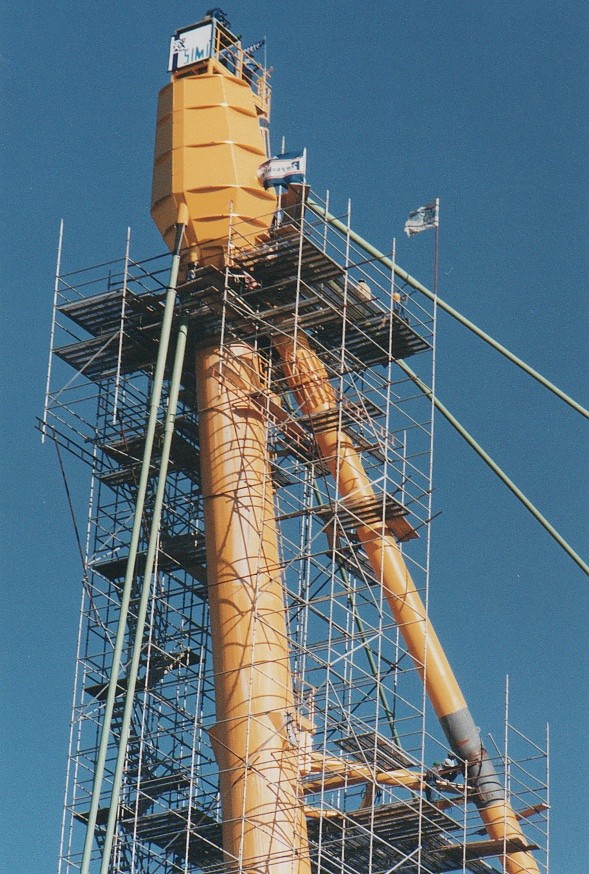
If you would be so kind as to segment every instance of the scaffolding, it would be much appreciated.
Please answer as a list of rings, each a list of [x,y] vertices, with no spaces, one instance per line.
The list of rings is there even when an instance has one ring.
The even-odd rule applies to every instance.
[[[497,859],[524,846],[486,839],[461,763],[432,768],[431,762],[444,759],[448,749],[429,710],[418,668],[407,651],[356,529],[362,525],[381,525],[394,535],[427,606],[432,510],[433,405],[395,363],[413,355],[422,381],[433,385],[436,308],[325,219],[305,208],[308,190],[302,186],[283,203],[279,222],[255,246],[239,239],[239,222],[232,225],[225,268],[194,267],[178,288],[175,321],[188,320],[188,346],[166,484],[162,522],[118,808],[112,872],[219,874],[227,870],[222,851],[219,774],[210,733],[216,718],[209,612],[194,356],[213,337],[219,338],[219,380],[236,381],[232,350],[239,341],[254,349],[262,364],[258,390],[249,396],[266,428],[268,483],[277,522],[295,707],[285,727],[294,756],[307,823],[312,867],[318,874],[370,874],[459,871],[492,874]],[[66,274],[58,257],[46,403],[39,426],[43,435],[88,465],[91,478],[76,675],[59,872],[70,874],[80,866],[125,574],[170,255],[135,262],[128,241],[124,259]],[[507,712],[502,750],[492,741],[491,756],[518,817],[525,822],[540,870],[548,871],[548,803],[547,752],[510,725]],[[94,859],[101,855],[108,810],[156,483],[158,454],[163,446],[163,404],[156,432],[142,531],[95,834]],[[328,375],[336,400],[334,408],[318,415],[301,412],[278,349],[285,336],[296,345],[309,342]],[[317,441],[334,420],[361,456],[373,493],[356,501],[344,500]],[[253,611],[254,633],[264,634],[264,620]],[[350,228],[350,207],[340,221]]]

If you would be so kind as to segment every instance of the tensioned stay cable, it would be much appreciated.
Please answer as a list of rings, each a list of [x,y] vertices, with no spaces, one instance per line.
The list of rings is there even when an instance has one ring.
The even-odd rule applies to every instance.
[[[433,301],[435,296],[437,306],[446,312],[501,354],[582,415],[589,420],[589,411],[543,376],[537,371],[481,329],[438,296],[431,291],[356,233],[350,230],[349,234],[351,239],[375,259],[388,268],[394,270],[395,274],[406,283]],[[344,233],[349,232],[345,224],[314,202],[309,200],[307,204],[310,210],[337,229]]]
[[[436,408],[458,432],[525,507],[585,573],[589,576],[589,566],[573,549],[568,543],[529,500],[472,436],[450,412],[436,395],[432,400]],[[431,397],[431,390],[412,370],[405,362],[399,359],[397,364],[427,397]]]

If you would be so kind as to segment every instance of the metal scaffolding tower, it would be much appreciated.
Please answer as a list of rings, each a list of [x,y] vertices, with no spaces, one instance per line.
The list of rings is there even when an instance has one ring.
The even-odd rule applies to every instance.
[[[196,266],[179,284],[174,322],[188,324],[188,347],[172,441],[155,569],[152,577],[122,783],[116,798],[117,817],[110,871],[172,874],[241,871],[239,856],[223,861],[218,767],[211,731],[217,719],[209,610],[195,354],[213,336],[219,337],[218,381],[236,393],[243,392],[234,350],[245,342],[261,362],[255,391],[246,392],[266,433],[267,471],[264,489],[275,510],[294,701],[283,726],[304,800],[312,870],[326,874],[370,874],[460,871],[491,874],[494,860],[523,846],[486,839],[460,763],[432,770],[431,762],[445,758],[447,746],[427,706],[420,670],[407,651],[357,528],[375,524],[393,533],[427,606],[432,483],[433,406],[395,362],[413,355],[422,380],[432,386],[435,337],[435,308],[327,221],[304,207],[309,192],[301,185],[284,200],[282,221],[257,246],[235,245],[241,228],[233,224],[225,269]],[[80,867],[118,623],[162,315],[169,256],[134,262],[127,250],[124,260],[69,273],[57,271],[47,398],[41,432],[90,466],[91,484],[60,871],[69,874]],[[489,750],[516,814],[533,828],[526,848],[536,848],[540,870],[547,870],[547,754],[509,725],[507,716],[503,748]],[[171,368],[169,364],[154,445],[144,515],[95,831],[94,861],[103,847],[129,671],[163,436],[163,418]],[[304,411],[282,349],[285,339],[302,349],[308,344],[326,372],[336,405],[321,414]],[[337,486],[338,451],[329,463],[318,447],[327,429],[334,426],[362,460],[372,493],[346,501]],[[263,640],[270,620],[252,605],[253,635]]]

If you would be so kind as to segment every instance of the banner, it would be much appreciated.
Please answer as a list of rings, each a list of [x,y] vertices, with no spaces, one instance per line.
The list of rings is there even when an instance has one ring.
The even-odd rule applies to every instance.
[[[258,172],[258,177],[266,189],[272,186],[279,192],[284,192],[290,183],[301,183],[305,182],[306,164],[306,152],[301,154],[293,153],[284,153],[274,156],[259,167]]]

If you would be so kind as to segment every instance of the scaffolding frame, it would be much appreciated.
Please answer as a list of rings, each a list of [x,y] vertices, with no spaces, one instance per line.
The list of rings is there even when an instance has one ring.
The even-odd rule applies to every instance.
[[[239,221],[232,222],[225,271],[202,265],[179,288],[176,318],[188,317],[190,335],[166,487],[161,530],[114,843],[112,871],[215,874],[225,870],[221,850],[218,772],[209,734],[215,714],[193,352],[216,335],[227,362],[235,339],[250,344],[264,364],[263,386],[253,399],[266,424],[270,482],[278,521],[296,713],[290,726],[307,818],[313,869],[326,874],[369,874],[459,871],[489,874],[496,870],[487,862],[511,848],[480,838],[480,822],[464,776],[438,774],[434,788],[442,800],[428,801],[429,762],[445,757],[446,743],[433,728],[421,681],[355,532],[360,523],[378,522],[393,531],[427,605],[432,491],[433,405],[395,363],[414,355],[423,381],[434,384],[435,309],[349,238],[302,205],[308,193],[304,186],[282,204],[280,221],[255,245],[241,237]],[[131,258],[128,232],[124,259],[73,272],[61,273],[61,229],[55,284],[47,392],[40,432],[91,467],[91,490],[59,874],[79,870],[114,640],[166,282],[168,254],[137,262]],[[335,388],[337,422],[360,451],[376,497],[371,501],[344,502],[317,449],[315,435],[330,422],[299,413],[275,348],[276,337],[309,337]],[[547,753],[512,727],[506,712],[504,747],[494,758],[516,810],[531,816],[542,869],[547,871]],[[133,643],[139,586],[144,566],[162,432],[159,421],[122,665],[128,664]],[[120,677],[95,843],[95,859],[102,848],[126,678]],[[519,756],[513,759],[508,741],[513,734]],[[341,220],[350,228],[351,206]]]

